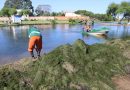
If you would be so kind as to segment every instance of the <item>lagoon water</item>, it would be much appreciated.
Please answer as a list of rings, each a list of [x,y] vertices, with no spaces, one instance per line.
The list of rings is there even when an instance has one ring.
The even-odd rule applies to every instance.
[[[63,24],[59,24],[54,26],[52,25],[37,25],[37,26],[40,30],[42,34],[43,38],[43,46],[42,55],[44,51],[46,53],[51,51],[57,47],[61,45],[69,43],[70,44],[72,44],[75,40],[80,39],[84,40],[87,44],[91,45],[97,43],[103,43],[107,41],[107,39],[114,38],[114,39],[121,38],[128,36],[130,36],[130,26],[103,26],[100,24],[95,24],[93,28],[97,28],[106,27],[110,28],[110,30],[108,34],[107,33],[107,38],[105,37],[86,36],[83,36],[81,33],[81,31],[83,27],[82,25],[75,25]],[[0,64],[5,64],[20,60],[21,59],[25,57],[29,57],[30,56],[28,52],[27,53],[28,41],[27,31],[29,27],[30,26],[12,26],[10,27],[0,27]]]

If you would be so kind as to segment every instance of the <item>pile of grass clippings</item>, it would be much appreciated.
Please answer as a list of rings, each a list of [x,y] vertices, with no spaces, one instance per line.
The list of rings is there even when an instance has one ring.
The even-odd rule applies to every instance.
[[[122,51],[121,49],[113,45],[112,46],[107,44],[96,44],[91,46],[87,45],[81,40],[77,40],[73,45],[68,44],[60,46],[51,52],[44,56],[39,60],[35,62],[31,62],[25,66],[23,67],[26,68],[22,71],[14,69],[16,68],[5,67],[1,68],[0,71],[0,90],[6,89],[4,90],[111,90],[115,89],[115,87],[111,79],[114,75],[122,75],[126,73],[124,69],[124,67],[129,60],[129,59],[123,56]]]

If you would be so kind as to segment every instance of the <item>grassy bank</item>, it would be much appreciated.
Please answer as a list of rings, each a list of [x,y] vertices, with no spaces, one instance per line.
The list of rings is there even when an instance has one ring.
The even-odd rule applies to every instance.
[[[67,20],[30,20],[32,21],[28,20],[24,20],[26,21],[22,21],[21,23],[14,23],[10,24],[10,25],[3,22],[0,22],[0,26],[9,26],[7,25],[11,26],[24,25],[34,25],[47,24],[76,24],[78,22],[72,23]]]
[[[81,40],[78,40],[71,45],[69,44],[60,46],[51,52],[46,55],[44,55],[41,59],[34,62],[29,59],[23,60],[21,62],[4,66],[0,68],[0,90],[115,90],[115,87],[112,81],[112,77],[116,76],[117,75],[126,75],[126,73],[129,73],[129,70],[124,67],[130,63],[130,61],[128,53],[130,49],[130,41],[128,40],[123,41],[121,40],[112,41],[105,44],[96,44],[91,46],[87,45]]]
[[[68,24],[69,22],[68,21],[60,20],[43,20],[45,21],[41,20],[37,20],[39,21],[22,21],[22,25],[26,25],[35,24],[54,24],[54,22],[58,24]]]

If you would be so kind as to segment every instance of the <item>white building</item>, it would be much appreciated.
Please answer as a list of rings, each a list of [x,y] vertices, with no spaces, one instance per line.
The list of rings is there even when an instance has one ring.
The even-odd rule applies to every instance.
[[[17,13],[16,15],[12,15],[11,18],[13,23],[21,23],[21,20],[24,20],[29,18],[29,15],[22,15],[21,17],[20,12],[23,10],[21,9],[16,9]]]
[[[12,15],[11,18],[13,23],[20,23],[21,21],[21,16],[16,15]]]
[[[74,13],[65,13],[65,17],[80,17],[82,16]]]

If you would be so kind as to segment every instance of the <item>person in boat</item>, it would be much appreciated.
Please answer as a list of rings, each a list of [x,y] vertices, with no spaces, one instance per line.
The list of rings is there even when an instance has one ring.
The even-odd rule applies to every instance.
[[[87,24],[84,28],[84,29],[86,32],[90,32],[91,30],[91,25],[89,24],[88,26]]]
[[[39,30],[39,29],[34,26],[31,26],[28,30],[29,41],[28,46],[28,51],[29,51],[32,58],[35,59],[36,57],[34,55],[34,48],[36,50],[38,58],[40,57],[40,53],[42,48],[42,36]]]
[[[94,25],[94,21],[93,19],[91,24],[92,24],[93,27]]]

